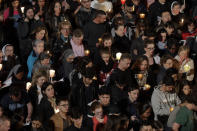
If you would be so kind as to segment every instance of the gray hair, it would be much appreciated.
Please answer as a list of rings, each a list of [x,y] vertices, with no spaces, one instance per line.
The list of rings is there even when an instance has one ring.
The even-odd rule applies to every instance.
[[[39,40],[37,39],[32,42],[32,46],[35,47],[40,43],[44,43],[44,41],[43,40]]]

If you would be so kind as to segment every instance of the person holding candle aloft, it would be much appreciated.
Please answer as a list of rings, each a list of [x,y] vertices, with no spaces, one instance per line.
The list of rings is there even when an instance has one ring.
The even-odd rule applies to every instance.
[[[178,54],[175,58],[177,61],[178,59],[179,65],[180,63],[179,73],[185,76],[186,80],[190,81],[191,82],[193,81],[194,77],[194,61],[190,58],[189,57],[190,48],[186,45],[185,46],[181,46],[179,49]]]

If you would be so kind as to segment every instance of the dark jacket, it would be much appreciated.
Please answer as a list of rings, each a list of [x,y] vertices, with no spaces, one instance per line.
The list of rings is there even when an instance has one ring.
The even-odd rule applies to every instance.
[[[85,25],[92,20],[94,12],[97,11],[95,9],[91,8],[90,11],[86,10],[85,8],[81,7],[77,14],[75,16],[75,20],[77,24],[78,27],[83,28],[84,26]]]
[[[94,100],[97,99],[98,93],[98,87],[94,82],[87,87],[84,84],[82,80],[78,81],[80,82],[76,82],[76,83],[72,85],[71,90],[71,106],[78,106],[82,111],[85,116],[88,112],[88,104]]]

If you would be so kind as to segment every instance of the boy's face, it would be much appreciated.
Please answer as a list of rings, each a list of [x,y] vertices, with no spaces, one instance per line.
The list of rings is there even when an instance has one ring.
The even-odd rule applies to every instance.
[[[110,58],[110,54],[104,53],[101,54],[102,60],[106,63],[108,63]]]
[[[81,128],[82,124],[83,116],[81,116],[81,117],[77,119],[71,118],[71,119],[76,127],[79,128]]]

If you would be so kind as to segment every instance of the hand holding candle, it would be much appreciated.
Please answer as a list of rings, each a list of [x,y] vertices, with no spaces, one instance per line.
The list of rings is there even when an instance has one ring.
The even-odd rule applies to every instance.
[[[89,50],[85,50],[85,56],[89,56],[90,52]]]
[[[23,15],[24,13],[24,11],[25,7],[23,7],[25,6],[21,7],[21,11]]]
[[[140,13],[140,15],[139,13],[140,19],[144,19],[145,18],[145,14],[144,13]]]
[[[187,64],[185,65],[184,66],[184,71],[186,72],[190,71],[191,67]]]
[[[138,74],[137,76],[140,81],[143,77],[143,74]]]
[[[148,84],[145,84],[144,86],[144,90],[148,90],[152,87]]]

